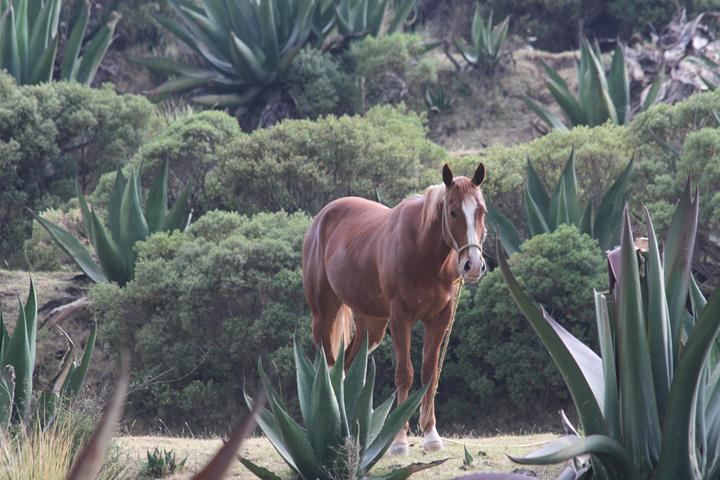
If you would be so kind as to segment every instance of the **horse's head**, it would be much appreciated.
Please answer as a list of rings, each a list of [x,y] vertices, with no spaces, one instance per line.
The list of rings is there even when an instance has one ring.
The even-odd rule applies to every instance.
[[[442,173],[446,190],[442,207],[442,233],[445,240],[452,249],[457,253],[458,263],[458,273],[465,281],[477,281],[487,269],[483,256],[483,244],[486,234],[485,220],[486,206],[480,187],[485,179],[486,173],[484,165],[480,163],[471,179],[464,177],[454,177],[448,165],[444,165]]]

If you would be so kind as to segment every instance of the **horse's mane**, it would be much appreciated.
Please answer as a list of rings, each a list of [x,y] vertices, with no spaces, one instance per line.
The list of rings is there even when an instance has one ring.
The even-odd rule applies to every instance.
[[[426,230],[441,213],[440,205],[443,203],[446,191],[446,187],[443,183],[429,186],[422,194],[423,202],[421,220],[421,230]]]

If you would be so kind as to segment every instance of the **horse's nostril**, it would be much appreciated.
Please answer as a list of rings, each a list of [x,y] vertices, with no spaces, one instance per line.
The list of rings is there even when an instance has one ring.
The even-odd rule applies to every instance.
[[[468,259],[464,265],[464,271],[466,272],[470,270],[471,268],[471,263]]]

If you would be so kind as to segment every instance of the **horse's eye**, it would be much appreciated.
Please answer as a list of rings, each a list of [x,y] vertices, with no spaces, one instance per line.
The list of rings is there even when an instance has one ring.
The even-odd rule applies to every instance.
[[[452,217],[456,217],[456,213],[453,209],[452,211],[451,209],[450,214]]]

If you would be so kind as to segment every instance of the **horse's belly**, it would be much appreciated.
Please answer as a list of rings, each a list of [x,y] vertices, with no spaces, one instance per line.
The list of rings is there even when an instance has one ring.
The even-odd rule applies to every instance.
[[[336,257],[328,263],[327,268],[328,279],[333,291],[342,302],[350,307],[353,311],[367,316],[387,318],[389,314],[389,305],[381,289],[378,274],[370,265],[361,265],[348,262]]]

